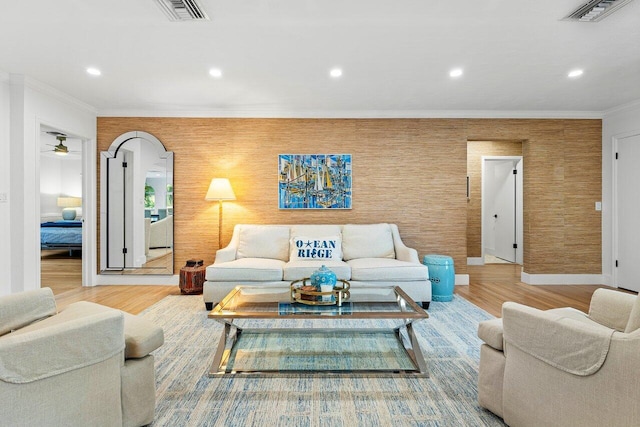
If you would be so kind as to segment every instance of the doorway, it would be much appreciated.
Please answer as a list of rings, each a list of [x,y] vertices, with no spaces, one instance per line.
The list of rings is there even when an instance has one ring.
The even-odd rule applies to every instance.
[[[483,263],[508,263],[523,264],[523,187],[522,183],[523,171],[522,156],[482,156],[482,255]]]
[[[82,140],[45,125],[41,125],[39,144],[39,171],[40,265],[40,287],[50,287],[57,294],[82,286],[83,278],[83,173]]]
[[[640,162],[640,133],[614,138],[614,150],[616,154],[614,162],[614,262],[614,286],[638,292],[640,288],[640,284],[637,279],[640,275],[640,253],[638,249],[638,241],[640,241],[640,224],[637,213],[640,209],[640,194],[637,187],[640,180],[640,170],[638,166]]]

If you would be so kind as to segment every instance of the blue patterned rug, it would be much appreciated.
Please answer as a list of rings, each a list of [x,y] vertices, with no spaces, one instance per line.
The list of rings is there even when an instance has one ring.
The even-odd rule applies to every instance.
[[[154,353],[156,358],[157,408],[153,426],[302,426],[335,427],[368,426],[505,426],[500,419],[477,405],[477,377],[480,342],[476,335],[478,322],[493,317],[457,295],[452,302],[432,302],[429,311],[430,318],[414,325],[430,374],[430,378],[400,377],[323,376],[319,375],[211,378],[207,375],[223,326],[208,318],[201,296],[180,296],[167,297],[143,312],[142,316],[164,328],[165,344]]]

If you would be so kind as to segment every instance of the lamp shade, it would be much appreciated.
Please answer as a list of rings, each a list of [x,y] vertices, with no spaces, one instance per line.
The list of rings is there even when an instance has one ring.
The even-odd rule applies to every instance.
[[[205,200],[214,201],[235,200],[236,198],[230,183],[228,179],[224,178],[213,178],[210,184],[209,188],[205,197]]]
[[[57,206],[62,207],[78,207],[82,206],[82,199],[78,197],[58,197],[57,202]]]
[[[57,205],[64,208],[62,212],[62,216],[64,220],[75,220],[77,213],[75,208],[82,206],[82,199],[78,197],[59,197],[57,200]]]

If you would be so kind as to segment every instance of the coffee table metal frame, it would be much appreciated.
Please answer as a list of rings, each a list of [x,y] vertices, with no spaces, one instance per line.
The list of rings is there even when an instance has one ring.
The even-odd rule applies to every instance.
[[[280,314],[278,310],[278,302],[290,302],[290,289],[272,289],[240,285],[235,288],[209,313],[208,317],[222,323],[224,327],[218,345],[209,373],[210,377],[233,375],[313,374],[343,374],[372,376],[387,375],[408,375],[422,377],[428,377],[426,364],[413,328],[413,323],[429,317],[426,311],[415,302],[399,286],[383,288],[375,287],[358,289],[364,292],[387,289],[395,295],[395,301],[363,301],[356,296],[352,298],[354,310],[345,315],[338,310],[334,313],[300,313]],[[244,331],[255,333],[293,332],[300,329],[294,328],[262,328],[242,329],[235,323],[241,319],[263,319],[267,320],[282,319],[328,319],[337,320],[376,319],[396,320],[402,323],[392,330],[413,364],[413,369],[384,369],[347,371],[326,369],[320,370],[264,370],[260,371],[248,370],[237,370],[228,365],[233,348]],[[331,328],[314,328],[313,332],[357,332],[390,331],[391,329],[371,329]],[[253,297],[250,304],[235,304],[235,298],[241,298],[243,291],[249,291]],[[359,310],[359,305],[366,310]]]

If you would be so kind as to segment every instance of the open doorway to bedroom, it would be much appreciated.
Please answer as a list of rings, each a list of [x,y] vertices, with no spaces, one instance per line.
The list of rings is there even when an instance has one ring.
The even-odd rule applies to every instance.
[[[42,126],[40,138],[40,235],[41,257],[41,287],[51,287],[55,294],[82,286],[82,230],[83,226],[82,203],[82,140],[54,129]]]

